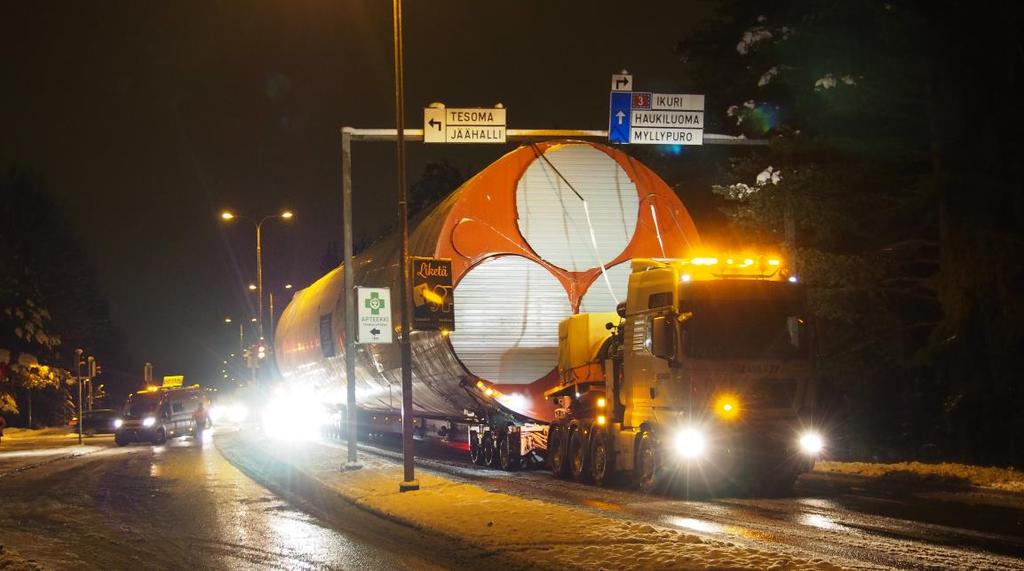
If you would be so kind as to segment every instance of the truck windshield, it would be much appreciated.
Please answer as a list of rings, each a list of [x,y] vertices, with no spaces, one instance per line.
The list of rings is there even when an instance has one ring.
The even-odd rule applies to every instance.
[[[784,289],[784,284],[759,282],[753,285],[743,284],[720,284],[714,288],[708,286],[690,289],[684,299],[683,309],[693,314],[683,325],[683,349],[688,356],[702,358],[796,358],[808,355],[807,344],[800,292]]]
[[[160,394],[156,393],[149,393],[147,394],[136,394],[131,396],[125,406],[125,417],[141,417],[155,414],[160,402]]]

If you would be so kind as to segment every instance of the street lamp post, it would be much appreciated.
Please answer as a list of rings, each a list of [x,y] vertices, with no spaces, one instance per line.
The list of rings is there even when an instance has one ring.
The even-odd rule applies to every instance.
[[[409,247],[404,128],[404,65],[402,15],[402,0],[393,0],[394,61],[395,83],[395,109],[396,113],[399,213],[401,233],[401,254],[399,268],[399,301],[401,321],[400,347],[402,370],[402,412],[403,434],[404,479],[399,488],[402,492],[419,490],[419,483],[415,479],[414,456],[412,385],[411,370],[411,332],[408,303],[408,267]],[[347,267],[346,274],[351,270]]]
[[[239,354],[240,358],[245,358],[243,357],[244,351],[244,326],[241,319],[238,324],[239,332]],[[224,317],[224,323],[229,324],[233,323],[232,317]]]
[[[256,249],[257,281],[256,288],[259,299],[258,306],[257,329],[259,340],[264,340],[263,317],[263,307],[262,250],[262,225],[268,220],[276,218],[280,218],[284,220],[289,220],[295,216],[291,210],[284,210],[278,214],[269,215],[265,216],[258,221],[248,217],[235,215],[233,212],[226,210],[220,214],[222,220],[227,221],[231,221],[237,218],[245,219],[254,224],[256,233]]]
[[[76,377],[78,392],[78,444],[83,445],[83,417],[82,419],[83,412],[82,401],[83,395],[81,369],[81,358],[84,352],[82,348],[76,348],[74,352],[75,357]]]

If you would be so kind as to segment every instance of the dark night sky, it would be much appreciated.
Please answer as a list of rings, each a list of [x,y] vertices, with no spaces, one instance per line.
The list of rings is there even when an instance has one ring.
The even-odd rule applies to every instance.
[[[3,47],[0,166],[18,165],[40,174],[76,223],[110,303],[115,325],[125,332],[135,367],[152,360],[159,375],[183,372],[197,382],[212,371],[226,352],[237,349],[237,330],[222,324],[223,316],[249,314],[251,297],[243,286],[254,280],[254,237],[251,227],[220,225],[216,213],[225,206],[255,217],[289,207],[297,213],[293,224],[267,223],[264,232],[265,287],[269,290],[290,281],[302,287],[316,278],[327,243],[341,237],[339,126],[393,127],[391,3],[381,0],[296,0],[272,2],[6,2],[0,25],[0,43]],[[457,106],[507,105],[510,128],[606,128],[610,73],[627,67],[643,90],[681,92],[691,89],[672,49],[708,10],[704,3],[548,2],[411,1],[406,2],[406,112],[410,128],[422,126],[422,106],[434,100]],[[355,148],[356,231],[371,232],[395,219],[394,145],[363,144]],[[431,147],[409,144],[409,180],[414,182],[425,161],[443,158],[462,168],[479,169],[506,150],[498,147]]]

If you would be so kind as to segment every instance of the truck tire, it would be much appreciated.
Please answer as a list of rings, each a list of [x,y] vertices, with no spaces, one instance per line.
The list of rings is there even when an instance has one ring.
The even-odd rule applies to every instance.
[[[471,432],[469,437],[470,453],[470,459],[474,464],[483,466],[484,462],[484,457],[482,453],[482,447],[480,433],[476,432]]]
[[[521,464],[521,459],[518,447],[513,451],[511,441],[507,434],[502,436],[498,444],[498,452],[500,468],[505,471],[513,471],[518,470]]]
[[[638,438],[637,447],[634,457],[634,480],[637,487],[642,493],[649,493],[653,491],[655,487],[657,473],[659,468],[658,463],[657,452],[652,433],[648,431],[644,431]]]
[[[573,478],[576,482],[584,482],[590,479],[590,457],[588,444],[583,429],[574,430],[570,438],[569,451],[570,466]]]
[[[590,473],[591,479],[597,486],[606,486],[614,480],[615,472],[615,459],[610,447],[606,431],[602,430],[593,430],[590,436]]]
[[[116,446],[122,447],[128,444],[130,442],[120,433],[116,431],[114,439]]]
[[[498,464],[497,459],[496,448],[492,432],[488,432],[483,435],[481,446],[481,453],[485,466],[495,468]]]
[[[565,434],[565,427],[558,424],[552,424],[548,436],[548,447],[547,452],[549,464],[553,475],[558,478],[564,478],[568,473],[567,450]]]

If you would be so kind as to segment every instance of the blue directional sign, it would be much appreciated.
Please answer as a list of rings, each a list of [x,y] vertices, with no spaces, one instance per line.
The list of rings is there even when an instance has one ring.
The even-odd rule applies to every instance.
[[[630,141],[630,133],[632,98],[632,92],[612,92],[610,95],[610,112],[608,134],[609,142],[613,143],[628,144]]]

